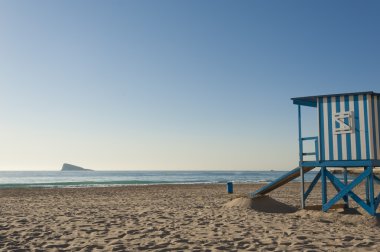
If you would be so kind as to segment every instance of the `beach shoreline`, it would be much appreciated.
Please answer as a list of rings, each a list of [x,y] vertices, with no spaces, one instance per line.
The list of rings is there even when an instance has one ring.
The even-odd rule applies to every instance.
[[[63,188],[42,188],[0,189],[0,250],[5,251],[25,250],[30,251],[52,250],[61,251],[134,251],[139,250],[172,251],[188,250],[197,251],[216,251],[220,250],[237,251],[246,251],[321,250],[330,251],[361,250],[378,251],[380,247],[379,227],[377,219],[355,209],[346,212],[342,209],[334,210],[324,213],[320,211],[302,210],[274,213],[266,210],[262,211],[241,206],[229,206],[229,202],[259,188],[263,183],[253,184],[234,184],[234,194],[227,194],[225,184],[163,185],[131,185],[119,187]],[[272,199],[292,207],[299,208],[299,182],[292,182],[269,194]],[[311,205],[320,204],[319,184],[306,204]],[[363,187],[358,187],[358,194],[362,196]]]

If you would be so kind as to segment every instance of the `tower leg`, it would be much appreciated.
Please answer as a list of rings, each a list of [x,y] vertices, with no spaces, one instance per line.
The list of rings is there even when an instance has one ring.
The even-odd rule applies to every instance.
[[[327,200],[327,192],[326,175],[326,167],[321,167],[321,179],[322,195],[322,206],[324,206],[326,204]]]
[[[303,168],[304,167],[300,166],[300,170],[301,184],[301,209],[304,209],[305,207],[305,196],[304,198],[305,193],[304,190],[305,192],[304,181],[304,173]]]
[[[347,167],[344,167],[344,183],[347,187],[348,181],[348,176]],[[349,208],[349,199],[348,195],[347,195],[343,197],[345,203],[344,208]]]
[[[368,177],[370,177],[369,175],[366,179],[365,189],[366,195],[366,202],[369,206],[370,202],[370,178]],[[370,167],[366,167],[363,169],[370,169]]]
[[[374,182],[373,171],[373,167],[369,167],[366,169],[370,169],[370,173],[368,177],[368,184],[369,190],[368,188],[369,194],[369,202],[370,208],[372,212],[371,214],[374,215],[376,214],[375,198],[374,193]]]

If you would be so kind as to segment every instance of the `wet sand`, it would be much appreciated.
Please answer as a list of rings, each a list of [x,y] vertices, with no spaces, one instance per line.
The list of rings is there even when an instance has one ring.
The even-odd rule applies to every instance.
[[[332,210],[327,213],[308,210],[299,210],[299,183],[291,183],[270,194],[271,198],[267,198],[253,206],[239,196],[257,189],[262,185],[234,185],[235,193],[230,195],[226,193],[225,185],[168,185],[134,186],[106,188],[36,189],[0,189],[0,251],[134,251],[143,250],[166,251],[284,251],[288,250],[319,251],[342,251],[353,250],[380,251],[380,233],[379,220],[355,209],[348,211],[342,209]],[[319,188],[310,197],[308,204],[320,204]],[[271,211],[274,207],[278,211]]]

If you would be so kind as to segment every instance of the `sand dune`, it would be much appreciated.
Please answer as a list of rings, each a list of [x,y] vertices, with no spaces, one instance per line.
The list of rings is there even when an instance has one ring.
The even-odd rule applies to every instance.
[[[0,191],[0,250],[5,251],[134,251],[142,250],[165,251],[182,251],[186,250],[197,251],[275,251],[294,250],[315,251],[380,250],[379,224],[377,219],[355,210],[346,211],[339,209],[328,212],[297,210],[299,203],[298,184],[291,184],[267,196],[252,201],[241,196],[250,191],[257,189],[260,185],[235,185],[236,194],[230,195],[226,194],[224,185],[181,185],[133,186],[118,188],[54,189],[21,189]],[[311,203],[319,203],[319,194],[311,194]]]

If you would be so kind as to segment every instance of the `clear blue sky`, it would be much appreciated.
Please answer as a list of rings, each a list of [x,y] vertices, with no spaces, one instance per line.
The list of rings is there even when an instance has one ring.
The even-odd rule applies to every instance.
[[[296,167],[298,158],[296,108],[289,99],[297,96],[358,91],[380,91],[380,1],[150,1],[2,1],[0,6],[0,170],[58,170],[64,161],[94,169],[214,169],[243,170],[288,169]]]

